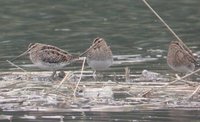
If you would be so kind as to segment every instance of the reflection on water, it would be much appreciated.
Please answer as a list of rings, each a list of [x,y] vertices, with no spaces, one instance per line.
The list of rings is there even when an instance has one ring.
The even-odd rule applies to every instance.
[[[165,74],[169,72],[165,59],[168,43],[174,38],[161,23],[143,3],[141,0],[85,0],[84,1],[78,0],[47,0],[43,1],[39,0],[30,1],[22,0],[15,0],[9,1],[5,0],[0,2],[1,5],[0,10],[1,23],[0,34],[0,71],[11,71],[13,67],[8,64],[5,60],[8,60],[25,51],[29,43],[39,42],[54,45],[75,54],[79,54],[85,50],[97,36],[105,38],[113,51],[116,59],[116,62],[109,72],[124,72],[124,67],[128,66],[132,72],[137,73],[142,71],[145,69],[152,71],[153,70]],[[41,121],[61,121],[62,115],[64,121],[89,121],[94,122],[107,120],[114,121],[167,121],[198,121],[200,115],[199,111],[184,111],[164,110],[158,111],[137,111],[125,113],[107,113],[89,112],[81,113],[77,112],[73,113],[52,113],[55,118],[51,118],[52,115],[47,113],[29,112],[1,112],[1,114],[14,115],[13,120],[22,122],[23,121],[34,121],[35,118]],[[152,6],[190,48],[191,46],[194,51],[198,51],[200,44],[199,28],[200,24],[200,13],[199,0],[166,0],[151,0],[149,2]],[[20,65],[26,65],[31,63],[28,59],[24,57],[15,62]],[[80,69],[80,66],[76,64],[68,66],[67,70],[75,70]],[[29,70],[40,70],[31,68],[25,68]]]
[[[61,112],[57,113],[41,112],[19,112],[4,112],[7,114],[4,116],[2,115],[4,122],[11,120],[14,122],[40,121],[45,122],[62,122],[66,121],[75,122],[101,122],[105,121],[122,122],[136,122],[140,121],[144,122],[149,121],[157,122],[158,121],[162,122],[166,121],[166,122],[170,121],[171,122],[188,122],[192,121],[193,122],[198,122],[200,118],[199,113],[200,115],[200,111],[182,110],[148,110],[142,111],[144,110],[139,111],[135,110],[137,111],[127,112]]]

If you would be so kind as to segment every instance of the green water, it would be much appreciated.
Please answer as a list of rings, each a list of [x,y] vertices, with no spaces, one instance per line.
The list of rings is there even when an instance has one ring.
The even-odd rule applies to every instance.
[[[9,60],[26,50],[29,43],[39,42],[54,45],[68,51],[73,54],[79,54],[91,45],[94,38],[99,37],[104,37],[109,45],[110,45],[114,55],[140,55],[143,57],[149,57],[156,58],[159,60],[152,62],[150,62],[131,64],[131,69],[139,72],[144,69],[166,71],[170,68],[166,65],[165,57],[169,42],[175,39],[174,37],[166,28],[152,13],[144,4],[141,0],[104,0],[100,1],[94,0],[82,0],[84,1],[76,0],[46,0],[42,1],[38,0],[33,1],[19,0],[12,0],[10,1],[1,1],[0,4],[1,25],[0,32],[1,33],[0,40],[0,67],[1,71],[8,71],[15,67],[13,67],[4,60]],[[187,1],[189,0],[176,0],[178,1],[170,0],[166,1],[152,0],[149,2],[152,6],[171,27],[186,44],[193,49],[194,52],[198,51],[198,47],[200,43],[199,31],[200,21],[198,21],[200,10],[199,6],[200,2],[197,0]],[[14,62],[19,65],[28,64],[32,64],[26,56]],[[117,65],[114,69],[122,70],[124,66]],[[81,69],[78,65],[76,69]],[[159,54],[159,58],[155,57]],[[69,70],[74,68],[70,67]],[[29,68],[28,70],[33,70]]]
[[[104,37],[111,48],[115,56],[132,55],[139,55],[140,58],[154,58],[157,60],[151,61],[145,60],[140,62],[128,64],[128,63],[116,65],[112,66],[109,72],[124,72],[124,67],[129,66],[131,69],[131,73],[140,73],[144,69],[155,71],[165,74],[171,72],[166,63],[165,58],[169,42],[175,38],[157,18],[152,13],[144,4],[141,0],[32,0],[1,0],[0,5],[0,71],[18,71],[4,60],[10,60],[21,53],[26,50],[29,43],[35,43],[37,42],[54,45],[67,51],[73,54],[79,54],[90,46],[94,38],[99,37]],[[199,54],[200,38],[199,34],[200,30],[200,6],[200,0],[148,0],[151,5],[185,43],[195,52]],[[160,119],[156,119],[156,121],[167,121],[171,120],[176,121],[174,116],[163,115],[157,114],[158,118],[161,117]],[[32,64],[27,57],[23,57],[16,61],[15,64],[22,65]],[[80,65],[71,65],[65,70],[80,70]],[[186,117],[178,116],[178,118],[187,121],[193,117]],[[136,120],[141,120],[137,118],[130,118],[133,116],[127,116],[127,121]],[[141,111],[139,117],[147,114],[151,114],[151,112],[146,113]],[[182,112],[188,114],[188,112],[183,111],[179,111],[172,114],[177,114]],[[109,114],[103,113],[106,115],[114,121],[114,119]],[[40,69],[25,68],[29,71]],[[130,114],[134,116],[134,112]],[[148,117],[147,120],[152,121]]]
[[[200,116],[199,117],[200,112],[198,111],[194,111],[188,110],[184,111],[180,110],[157,110],[137,111],[138,110],[131,112],[62,112],[58,113],[54,112],[53,113],[45,112],[7,112],[8,115],[11,114],[15,116],[11,119],[15,122],[36,122],[34,121],[43,122],[69,122],[67,121],[74,122],[107,122],[105,121],[114,122],[199,122]],[[9,122],[9,120],[4,120],[4,122]]]

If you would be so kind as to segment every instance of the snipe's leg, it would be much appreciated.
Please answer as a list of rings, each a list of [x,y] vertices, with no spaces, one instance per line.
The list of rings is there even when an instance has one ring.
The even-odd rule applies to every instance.
[[[92,75],[95,81],[97,80],[96,77],[96,70],[95,72],[94,70]]]
[[[93,77],[95,81],[102,81],[103,80],[103,76],[102,72],[97,71],[99,72],[94,71],[93,73]]]
[[[54,70],[51,76],[50,77],[51,82],[52,81],[55,80],[56,76],[55,77],[56,73],[56,69],[55,72]]]
[[[58,77],[60,78],[64,78],[66,74],[65,73],[63,70],[60,70],[59,74],[58,72]]]
[[[97,72],[96,75],[96,79],[99,81],[103,81],[104,79],[103,80],[104,76],[103,72]]]

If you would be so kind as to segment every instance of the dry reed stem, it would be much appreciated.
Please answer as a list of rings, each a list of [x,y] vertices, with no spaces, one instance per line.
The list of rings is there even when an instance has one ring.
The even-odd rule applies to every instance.
[[[85,64],[86,57],[84,57],[83,60],[81,71],[81,73],[78,81],[74,90],[73,96],[76,97],[76,92],[79,84],[81,80],[84,68]]]
[[[155,14],[158,18],[167,28],[178,40],[180,42],[181,42],[188,52],[189,53],[192,55],[193,55],[191,51],[183,42],[177,35],[169,26],[157,13],[146,1],[147,0],[143,0],[143,1],[148,8]],[[190,76],[197,72],[199,72],[200,69],[199,69],[195,71],[182,77],[175,80],[161,87],[162,88],[168,87],[167,86],[172,84],[182,79]],[[145,95],[150,93],[149,92],[153,91],[153,87],[152,89],[146,92],[144,92],[146,93],[142,95],[145,96]]]
[[[17,82],[10,84],[6,86],[0,87],[0,89],[10,88],[18,84],[23,83],[25,82],[23,81],[17,81]]]
[[[128,82],[130,81],[130,71],[129,67],[125,67],[125,81]]]
[[[14,66],[19,69],[23,71],[23,72],[27,72],[27,71],[20,67],[8,60],[6,60],[7,62],[13,66]]]
[[[182,79],[181,78],[178,74],[175,74],[176,78],[175,81],[177,79],[184,82],[189,85],[192,86],[194,83],[195,82],[189,81]]]
[[[147,5],[147,6],[158,18],[167,28],[178,40],[180,42],[181,42],[184,47],[185,47],[189,54],[193,55],[192,52],[183,42],[177,35],[169,26],[157,13],[146,1],[147,0],[143,0],[143,3],[144,1],[145,5]]]
[[[188,77],[200,71],[200,68],[190,73],[185,75],[185,76],[179,78],[169,83],[158,88],[157,89],[157,90],[165,88],[170,85],[175,83],[176,82]],[[145,95],[150,94],[150,92],[153,92],[154,88],[152,88],[152,89],[145,92],[142,96],[147,96]]]
[[[191,99],[200,89],[200,84],[194,91],[188,98],[189,99]]]
[[[190,73],[185,75],[186,76],[180,77],[180,78],[173,81],[161,87],[167,87],[169,85],[173,84],[178,81],[188,77],[200,71],[200,68]]]
[[[60,89],[60,87],[63,83],[65,81],[70,79],[73,75],[72,76],[71,72],[68,72],[66,76],[65,74],[65,76],[56,88],[56,91],[59,87]]]

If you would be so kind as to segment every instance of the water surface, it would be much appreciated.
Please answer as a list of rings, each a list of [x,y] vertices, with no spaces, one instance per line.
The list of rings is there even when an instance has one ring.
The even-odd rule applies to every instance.
[[[51,0],[39,1],[13,0],[11,1],[1,1],[1,6],[0,10],[1,18],[0,22],[1,26],[0,30],[1,34],[0,39],[0,67],[1,71],[9,71],[13,67],[5,61],[11,59],[26,50],[29,43],[34,43],[38,42],[42,43],[51,44],[70,52],[74,54],[79,54],[91,45],[94,38],[98,37],[102,37],[106,39],[112,50],[114,55],[140,55],[143,57],[147,57],[158,58],[158,61],[131,64],[131,70],[134,72],[140,72],[144,69],[157,70],[165,71],[169,69],[166,64],[165,57],[169,42],[175,38],[141,1],[137,0],[117,0],[114,2],[111,0],[96,1],[98,0],[88,1],[72,0],[64,1],[66,0],[57,1]],[[173,1],[174,0],[165,1],[151,0],[149,2],[152,6],[160,15],[189,47],[193,48],[194,52],[198,51],[198,47],[200,43],[198,34],[200,22],[198,21],[200,9],[198,0],[189,1],[185,0],[181,0]],[[18,65],[31,63],[27,57],[23,57],[16,61]],[[125,67],[118,65],[120,72]],[[74,68],[70,66],[69,70]],[[77,66],[77,70],[81,67]],[[30,68],[27,70],[34,70]]]
[[[157,18],[152,13],[144,4],[141,0],[58,0],[36,0],[32,1],[22,0],[5,0],[0,2],[0,26],[0,71],[18,71],[4,60],[9,60],[25,51],[30,43],[40,42],[57,46],[73,54],[79,54],[91,45],[94,38],[99,37],[105,38],[112,50],[115,56],[133,55],[137,57],[130,59],[134,62],[115,65],[107,72],[112,72],[123,73],[126,66],[130,67],[132,73],[141,73],[141,71],[145,69],[162,73],[163,74],[170,73],[171,71],[168,67],[165,60],[169,41],[176,39]],[[186,44],[195,52],[199,53],[200,39],[199,33],[200,31],[200,6],[200,0],[149,0],[149,2],[152,6]],[[192,111],[182,110],[178,111],[174,110],[156,110],[154,111],[137,111],[125,113],[92,113],[88,112],[83,115],[80,113],[52,113],[55,115],[64,116],[64,120],[76,121],[78,120],[82,122],[87,121],[95,122],[100,121],[154,121],[198,121],[200,115],[199,111]],[[15,121],[33,121],[30,119],[22,119],[24,115],[36,116],[39,121],[60,121],[60,119],[51,119],[42,117],[42,113],[24,113],[6,112],[0,114],[12,114]],[[32,64],[27,57],[22,57],[14,63],[20,65]],[[67,70],[80,70],[80,65],[69,65]],[[40,70],[37,68],[24,68],[29,71],[36,70]],[[157,60],[143,60],[142,59],[154,58]],[[136,58],[140,58],[140,59],[137,63]]]

